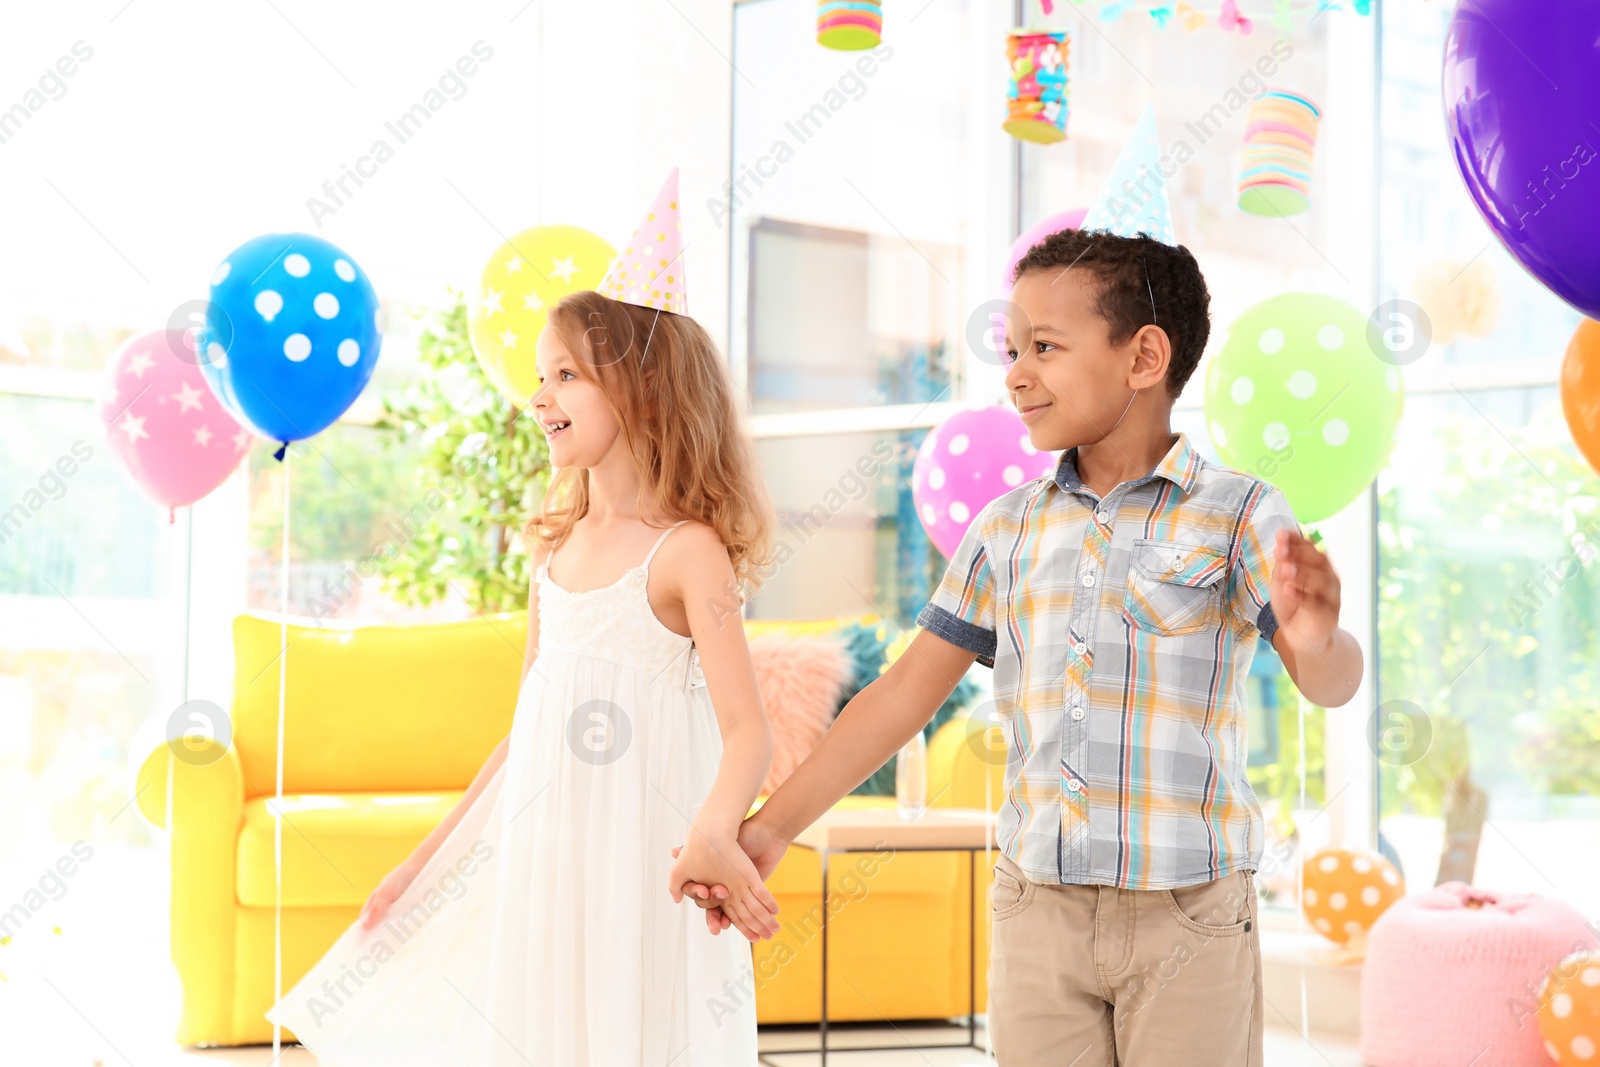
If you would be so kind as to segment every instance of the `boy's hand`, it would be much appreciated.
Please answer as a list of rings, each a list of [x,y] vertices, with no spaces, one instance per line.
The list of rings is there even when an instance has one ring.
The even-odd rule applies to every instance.
[[[752,816],[742,824],[738,836],[738,844],[749,858],[763,882],[769,877],[786,852],[788,842],[780,836],[769,831]],[[727,886],[687,883],[681,888],[705,911],[708,929],[714,934],[725,930],[734,923],[720,903],[727,895]],[[673,850],[673,856],[678,857],[682,846]]]
[[[675,901],[681,902],[686,895],[704,907],[710,907],[712,885],[721,890],[716,905],[727,921],[738,928],[752,942],[771,937],[780,928],[776,922],[777,904],[751,860],[733,839],[713,841],[696,826],[687,843],[673,850],[674,862],[669,877],[669,889]],[[708,915],[708,927],[713,926]]]
[[[1340,604],[1340,581],[1327,557],[1316,545],[1296,531],[1279,530],[1274,548],[1274,565],[1269,596],[1274,615],[1285,637],[1299,650],[1320,651],[1328,644],[1338,627]]]

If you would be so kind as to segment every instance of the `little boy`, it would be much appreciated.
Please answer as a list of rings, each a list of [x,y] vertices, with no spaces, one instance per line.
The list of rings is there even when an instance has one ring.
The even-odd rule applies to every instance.
[[[1209,333],[1209,292],[1192,254],[1146,237],[1067,229],[1037,244],[1018,264],[1008,332],[1007,387],[1037,450],[1066,450],[1054,472],[994,499],[971,523],[905,654],[846,706],[815,751],[744,825],[739,841],[766,878],[791,840],[923,729],[974,660],[994,669],[995,707],[1008,744],[995,867],[989,1026],[1001,1066],[1261,1067],[1263,1006],[1254,878],[1265,844],[1262,814],[1246,778],[1245,682],[1258,633],[1270,641],[1302,694],[1327,708],[1348,702],[1364,670],[1358,643],[1338,626],[1339,582],[1326,557],[1302,536],[1282,491],[1247,473],[1207,462],[1170,424],[1172,405],[1198,364]],[[695,886],[714,931],[728,923]]]

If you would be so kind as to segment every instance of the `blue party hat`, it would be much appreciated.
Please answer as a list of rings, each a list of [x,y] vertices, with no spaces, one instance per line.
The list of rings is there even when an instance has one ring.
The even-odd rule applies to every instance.
[[[1130,237],[1142,232],[1165,244],[1174,245],[1165,176],[1159,164],[1160,150],[1152,105],[1147,104],[1110,174],[1100,197],[1089,210],[1081,226],[1085,230],[1105,230],[1117,235]]]

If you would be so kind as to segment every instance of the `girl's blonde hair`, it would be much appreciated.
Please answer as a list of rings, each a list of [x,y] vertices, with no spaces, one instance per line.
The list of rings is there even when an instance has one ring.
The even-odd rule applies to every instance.
[[[729,373],[707,332],[691,318],[620,302],[589,290],[568,294],[551,310],[548,328],[555,330],[577,363],[577,371],[597,384],[612,408],[639,473],[641,508],[674,520],[697,520],[715,528],[727,548],[742,599],[758,588],[771,555],[775,519]],[[589,507],[588,470],[581,468],[558,468],[551,479],[539,513],[522,529],[525,539],[559,548]]]

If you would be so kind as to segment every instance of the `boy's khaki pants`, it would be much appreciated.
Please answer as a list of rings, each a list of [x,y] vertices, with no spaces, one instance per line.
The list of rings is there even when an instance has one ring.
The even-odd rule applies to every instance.
[[[1032,883],[1008,857],[1000,856],[995,869],[989,1024],[998,1067],[1262,1067],[1264,1005],[1253,871],[1241,870],[1206,883],[1170,890],[1131,890],[1102,885]]]

